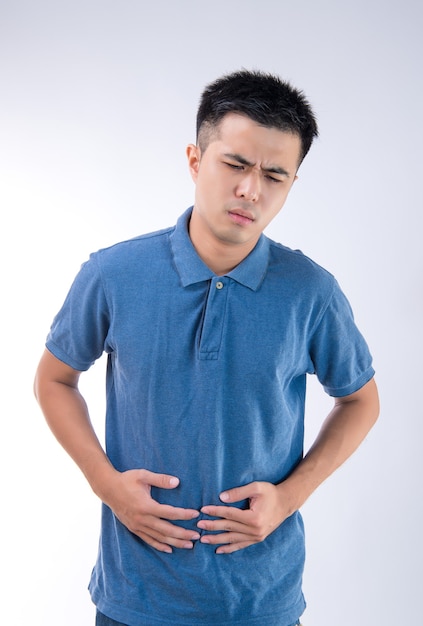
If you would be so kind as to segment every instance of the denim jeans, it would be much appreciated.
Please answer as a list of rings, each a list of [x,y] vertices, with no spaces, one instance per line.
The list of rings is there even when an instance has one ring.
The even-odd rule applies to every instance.
[[[95,626],[129,626],[119,622],[107,617],[98,611],[97,610]],[[301,626],[299,619],[298,621],[291,625],[289,626]]]

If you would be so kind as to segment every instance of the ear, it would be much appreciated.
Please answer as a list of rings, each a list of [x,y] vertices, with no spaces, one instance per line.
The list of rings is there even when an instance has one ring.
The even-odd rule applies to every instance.
[[[195,184],[198,174],[201,158],[201,153],[199,147],[193,144],[189,144],[187,147],[186,152],[190,174]]]

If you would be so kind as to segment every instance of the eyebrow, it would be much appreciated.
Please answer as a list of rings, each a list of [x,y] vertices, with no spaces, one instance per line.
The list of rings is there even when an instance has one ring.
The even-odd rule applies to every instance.
[[[236,161],[243,165],[250,167],[252,167],[256,164],[249,161],[239,154],[225,153],[224,154],[225,157]],[[278,166],[269,166],[271,167],[260,168],[265,172],[277,174],[283,176],[289,177],[290,175],[288,171]]]

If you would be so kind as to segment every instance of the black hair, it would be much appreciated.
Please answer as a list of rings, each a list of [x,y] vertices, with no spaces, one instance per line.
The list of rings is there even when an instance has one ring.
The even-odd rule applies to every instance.
[[[308,152],[314,139],[319,134],[316,119],[311,107],[302,91],[295,88],[289,83],[272,74],[259,71],[242,70],[225,75],[206,86],[202,94],[197,115],[197,139],[202,150],[206,148],[212,136],[224,116],[229,112],[243,114],[262,126],[296,134],[300,137],[302,148],[300,158],[300,164]]]

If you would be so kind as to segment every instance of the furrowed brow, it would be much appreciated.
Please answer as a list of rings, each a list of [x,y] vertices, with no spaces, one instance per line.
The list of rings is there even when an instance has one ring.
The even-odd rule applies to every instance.
[[[275,166],[276,167],[272,167],[262,168],[264,172],[276,174],[281,176],[288,177],[290,176],[289,172],[283,168]]]
[[[283,168],[278,166],[272,166],[263,168],[262,167],[262,171],[269,174],[274,174],[285,177],[290,177],[289,172]],[[254,167],[255,163],[250,162],[242,156],[236,153],[226,153],[223,155],[227,158],[234,160],[243,165],[250,167]]]
[[[243,165],[251,167],[253,167],[255,164],[249,161],[240,155],[236,153],[232,154],[233,153],[225,153],[224,155],[225,157],[236,161]]]

